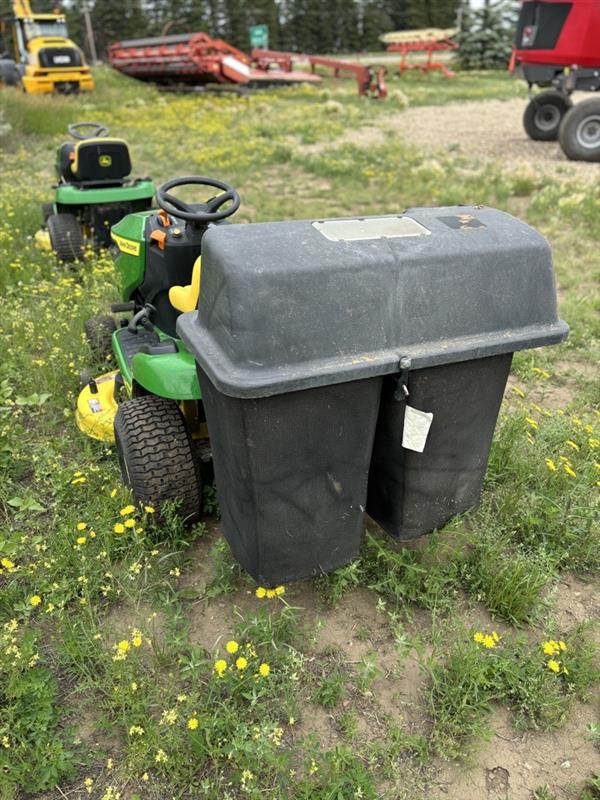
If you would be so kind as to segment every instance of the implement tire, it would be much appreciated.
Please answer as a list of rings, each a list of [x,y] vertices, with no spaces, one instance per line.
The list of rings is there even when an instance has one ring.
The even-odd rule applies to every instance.
[[[119,462],[124,483],[131,488],[137,505],[152,505],[159,514],[166,501],[178,502],[176,513],[186,524],[195,521],[200,514],[202,501],[202,484],[196,449],[184,418],[176,401],[152,395],[134,397],[120,404],[114,423],[115,438]]]
[[[558,138],[561,121],[572,106],[572,102],[566,94],[555,90],[543,91],[531,99],[524,112],[523,123],[526,133],[532,140],[553,141]]]
[[[600,162],[600,98],[590,98],[574,106],[565,116],[560,127],[559,140],[562,150],[569,159],[573,160],[593,162]]]

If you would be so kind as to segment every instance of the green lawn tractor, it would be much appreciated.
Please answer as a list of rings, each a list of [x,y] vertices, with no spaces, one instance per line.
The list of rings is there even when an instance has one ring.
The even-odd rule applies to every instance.
[[[58,179],[54,201],[43,205],[42,210],[45,228],[38,232],[36,240],[42,248],[54,251],[61,262],[81,260],[85,245],[90,244],[95,248],[110,247],[110,228],[128,214],[150,209],[155,190],[151,178],[128,179],[132,166],[127,143],[122,139],[108,138],[108,128],[98,123],[80,122],[69,125],[68,131],[75,141],[62,143],[57,152],[56,171]]]
[[[76,418],[79,429],[94,438],[115,443],[124,482],[131,488],[136,502],[159,508],[168,500],[178,501],[177,514],[189,522],[197,517],[201,506],[203,475],[211,474],[211,459],[204,411],[194,358],[176,334],[176,320],[180,313],[197,308],[200,286],[202,237],[209,225],[222,222],[239,208],[240,198],[235,190],[221,181],[203,177],[185,177],[167,182],[158,189],[156,197],[160,210],[129,214],[112,228],[111,236],[119,251],[115,263],[119,279],[122,302],[110,307],[113,314],[127,313],[118,326],[112,314],[91,319],[85,325],[87,338],[98,361],[113,353],[119,368],[94,379],[84,379],[77,403]],[[189,184],[220,189],[219,194],[204,203],[189,204],[169,193],[173,188]]]

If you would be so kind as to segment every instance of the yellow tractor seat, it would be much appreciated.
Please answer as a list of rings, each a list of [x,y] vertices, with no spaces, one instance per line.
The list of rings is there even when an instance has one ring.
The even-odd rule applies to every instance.
[[[129,175],[132,167],[127,143],[121,139],[110,139],[102,137],[100,138],[88,139],[77,142],[72,155],[70,180],[78,182],[110,181],[119,182]]]
[[[181,312],[190,312],[197,308],[199,298],[201,281],[201,257],[199,256],[195,261],[192,272],[191,284],[186,286],[172,286],[169,290],[169,300],[172,306],[177,310]]]

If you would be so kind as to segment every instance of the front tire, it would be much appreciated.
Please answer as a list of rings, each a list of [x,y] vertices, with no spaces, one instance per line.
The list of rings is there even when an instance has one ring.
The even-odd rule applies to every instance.
[[[572,106],[572,102],[568,96],[558,91],[552,90],[542,92],[531,99],[524,112],[523,123],[527,135],[533,140],[548,141],[553,141],[558,138],[561,121]]]
[[[574,106],[565,116],[560,127],[559,140],[562,150],[569,159],[574,160],[593,162],[600,162],[600,99],[590,98]]]
[[[94,357],[99,361],[104,361],[112,352],[112,336],[117,327],[114,318],[109,315],[101,315],[88,319],[84,324],[84,329],[87,341]]]
[[[140,505],[152,505],[158,512],[167,500],[178,502],[176,513],[186,524],[195,521],[200,514],[202,501],[202,485],[196,449],[184,418],[175,401],[153,395],[147,395],[127,400],[120,404],[114,423],[115,438],[120,467],[124,483],[131,488],[136,502]]]
[[[61,214],[51,214],[46,221],[52,247],[61,262],[69,263],[74,261],[83,260],[84,244],[83,231],[81,226],[75,216],[71,214],[59,213]]]

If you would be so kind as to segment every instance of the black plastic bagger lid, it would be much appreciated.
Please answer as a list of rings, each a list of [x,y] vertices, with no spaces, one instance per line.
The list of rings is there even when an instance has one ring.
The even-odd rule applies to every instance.
[[[557,317],[555,281],[549,244],[535,230],[510,215],[494,209],[464,206],[412,209],[395,216],[211,226],[203,238],[202,279],[199,310],[179,316],[177,331],[217,389],[228,396],[253,398],[397,372],[401,358],[411,358],[411,370],[557,343],[567,338],[568,326]]]

